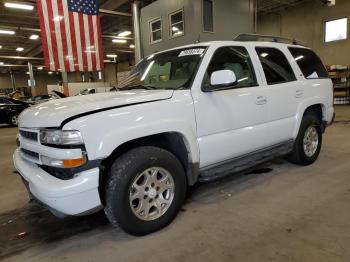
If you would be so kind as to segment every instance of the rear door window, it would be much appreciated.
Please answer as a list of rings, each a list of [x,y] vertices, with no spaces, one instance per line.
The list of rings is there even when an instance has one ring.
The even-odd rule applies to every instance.
[[[329,77],[328,73],[319,57],[315,54],[312,50],[304,48],[298,48],[290,47],[289,49],[291,53],[301,70],[303,74],[306,79],[312,79],[327,78]]]
[[[258,55],[264,71],[266,79],[268,85],[272,85],[282,83],[289,82],[297,80],[296,79],[295,75],[286,57],[280,49],[274,48],[256,47],[256,51]]]

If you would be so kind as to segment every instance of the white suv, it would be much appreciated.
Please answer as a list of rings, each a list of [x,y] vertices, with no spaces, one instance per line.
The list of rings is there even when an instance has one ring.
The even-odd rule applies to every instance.
[[[103,209],[113,225],[119,225],[130,234],[143,235],[164,227],[174,219],[184,201],[187,186],[192,186],[198,181],[210,181],[241,171],[278,156],[286,156],[291,162],[302,165],[312,164],[320,153],[323,131],[334,119],[332,83],[321,61],[313,51],[295,42],[288,42],[282,39],[244,35],[233,41],[220,41],[194,44],[165,51],[146,57],[137,65],[117,92],[67,98],[44,103],[28,109],[21,114],[19,121],[18,149],[14,152],[14,163],[32,197],[48,207],[55,215],[84,215]]]

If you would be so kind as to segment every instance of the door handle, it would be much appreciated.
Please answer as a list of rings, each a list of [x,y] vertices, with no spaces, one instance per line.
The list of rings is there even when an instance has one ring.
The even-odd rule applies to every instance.
[[[303,96],[303,92],[300,90],[296,90],[295,98],[296,97],[297,98],[301,98]]]
[[[263,105],[267,103],[267,98],[264,96],[258,96],[256,99],[256,104],[259,105]]]

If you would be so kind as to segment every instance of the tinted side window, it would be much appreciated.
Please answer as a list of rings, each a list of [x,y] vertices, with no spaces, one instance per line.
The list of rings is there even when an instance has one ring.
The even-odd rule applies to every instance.
[[[237,80],[236,88],[245,87],[256,86],[257,82],[251,60],[247,51],[244,47],[222,47],[217,50],[214,55],[211,61],[207,70],[207,76],[206,83],[208,84],[212,73],[215,71],[224,70],[230,70],[234,72],[236,76]]]
[[[0,98],[0,104],[11,104],[11,102],[6,99],[2,98]]]
[[[303,48],[295,48],[290,47],[289,49],[292,55],[295,59],[301,70],[305,78],[309,79],[328,78],[328,73],[319,57],[315,54],[312,50]]]
[[[294,81],[296,80],[294,73],[288,61],[283,52],[275,48],[271,48],[257,47],[256,50],[258,54],[260,60],[266,77],[267,83],[270,85],[287,82]]]

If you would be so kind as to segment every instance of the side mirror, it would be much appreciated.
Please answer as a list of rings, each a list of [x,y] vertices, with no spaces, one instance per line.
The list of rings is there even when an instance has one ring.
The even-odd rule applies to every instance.
[[[234,85],[237,83],[237,79],[235,74],[233,71],[229,70],[220,70],[212,73],[210,80],[211,90],[212,91],[223,89]]]

